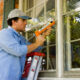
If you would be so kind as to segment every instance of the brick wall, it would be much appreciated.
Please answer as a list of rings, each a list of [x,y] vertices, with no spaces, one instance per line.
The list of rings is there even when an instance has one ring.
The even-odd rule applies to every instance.
[[[3,0],[0,0],[0,29],[1,31],[3,20]]]

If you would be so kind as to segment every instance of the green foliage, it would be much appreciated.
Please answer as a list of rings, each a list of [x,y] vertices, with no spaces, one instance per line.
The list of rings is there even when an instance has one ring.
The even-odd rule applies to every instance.
[[[56,37],[56,28],[53,28],[49,37],[50,39],[50,43],[54,43],[55,45]]]
[[[71,16],[70,20],[71,30],[71,40],[77,39],[80,38],[80,21],[79,23],[76,19],[76,16],[79,20],[79,14],[75,14],[77,15]]]
[[[67,22],[67,18],[69,19],[70,23],[69,22],[70,28],[70,36],[71,40],[73,40],[80,39],[80,13],[74,13],[74,14],[67,17],[67,16],[64,17],[64,24],[65,22],[64,26],[66,27],[66,33],[67,31],[67,27],[69,27],[65,25],[69,24]],[[77,68],[80,67],[80,41],[74,41],[76,42],[72,42],[71,44],[72,50],[71,48],[72,60],[72,66],[73,68]],[[68,18],[68,17],[69,17],[70,18]]]

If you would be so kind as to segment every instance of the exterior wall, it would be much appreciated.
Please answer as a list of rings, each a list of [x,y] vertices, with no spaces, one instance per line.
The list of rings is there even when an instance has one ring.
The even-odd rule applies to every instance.
[[[7,22],[7,17],[9,13],[12,9],[20,7],[18,5],[19,0],[4,0],[4,16],[3,20],[4,18],[3,23],[3,28],[4,28],[8,27]]]
[[[4,0],[4,13],[3,24],[3,28],[4,28],[8,27],[7,22],[7,17],[10,11],[15,8],[14,3],[15,0]]]
[[[2,29],[3,17],[3,0],[0,0],[0,31]]]

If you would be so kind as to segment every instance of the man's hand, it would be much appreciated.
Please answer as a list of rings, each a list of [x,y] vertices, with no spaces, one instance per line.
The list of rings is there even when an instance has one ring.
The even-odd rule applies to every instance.
[[[51,28],[50,26],[42,35],[45,37],[49,35],[50,34],[52,29]]]
[[[42,46],[45,40],[45,37],[43,35],[39,35],[36,39],[36,43],[37,45]]]
[[[36,39],[35,43],[33,43],[29,45],[27,45],[28,51],[27,53],[29,53],[33,51],[40,46],[42,46],[45,40],[44,36],[42,35],[38,35],[40,36],[36,37]]]

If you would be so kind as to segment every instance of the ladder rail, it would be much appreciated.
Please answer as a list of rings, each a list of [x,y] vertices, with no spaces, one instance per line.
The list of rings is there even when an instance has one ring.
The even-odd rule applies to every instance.
[[[33,59],[30,69],[27,79],[28,80],[34,80],[34,76],[36,71],[37,64],[39,59],[39,56],[34,56]]]
[[[36,70],[34,78],[34,80],[37,80],[38,75],[40,68],[42,60],[42,55],[41,57],[40,55],[39,60]]]
[[[27,59],[24,69],[23,75],[22,76],[24,80],[37,80],[38,74],[39,73],[42,61],[42,58],[46,55],[43,53],[37,52],[33,52],[29,54],[28,53],[26,57]],[[31,61],[29,65],[28,62],[29,64],[29,60],[28,60],[31,56]]]

